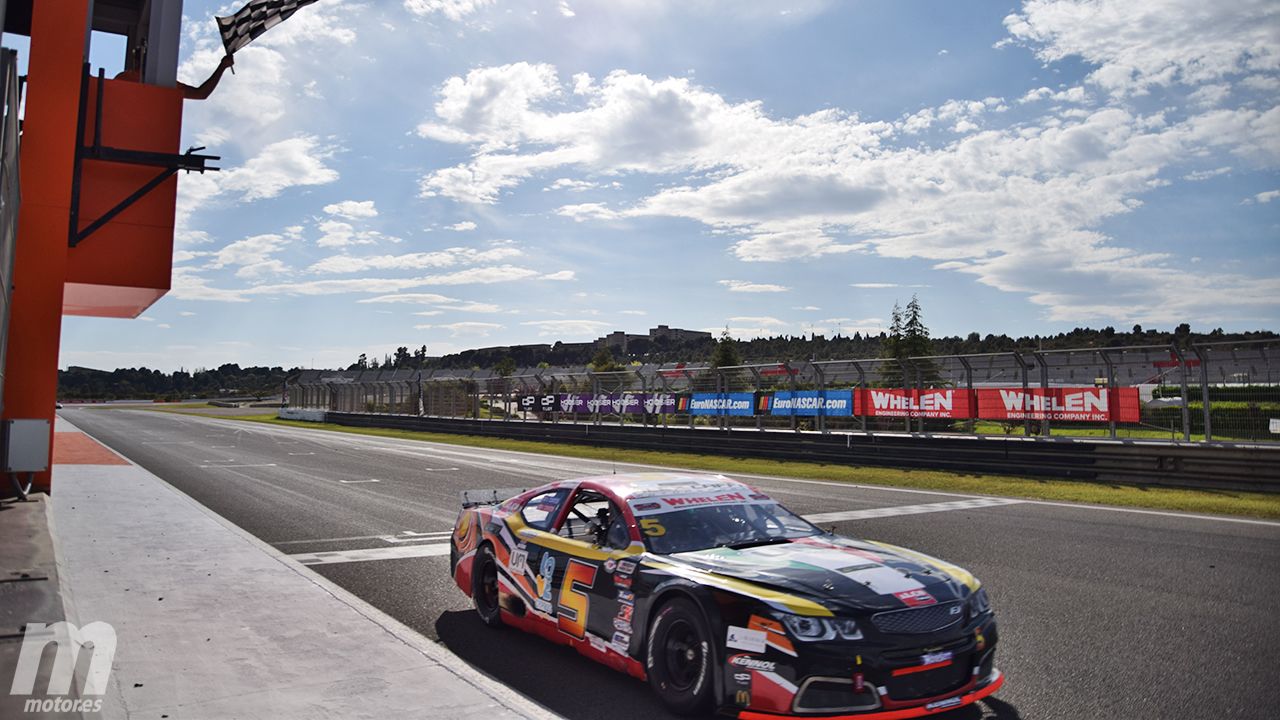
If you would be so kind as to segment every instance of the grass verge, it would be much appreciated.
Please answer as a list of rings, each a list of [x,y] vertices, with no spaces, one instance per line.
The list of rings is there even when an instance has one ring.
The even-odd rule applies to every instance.
[[[683,453],[610,448],[378,428],[356,428],[326,423],[280,420],[273,414],[233,416],[225,419],[381,437],[426,441],[470,447],[498,449],[585,459],[631,463],[738,474],[770,475],[861,484],[1057,501],[1280,519],[1280,494],[1223,490],[1204,490],[1124,485],[1000,475],[960,474],[950,472],[711,456]]]

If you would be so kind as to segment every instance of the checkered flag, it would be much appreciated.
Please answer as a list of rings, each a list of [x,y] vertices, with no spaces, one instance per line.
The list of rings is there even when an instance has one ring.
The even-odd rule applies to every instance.
[[[242,48],[271,28],[292,16],[299,8],[316,2],[316,0],[252,0],[232,16],[215,18],[221,35],[226,52],[229,56]]]

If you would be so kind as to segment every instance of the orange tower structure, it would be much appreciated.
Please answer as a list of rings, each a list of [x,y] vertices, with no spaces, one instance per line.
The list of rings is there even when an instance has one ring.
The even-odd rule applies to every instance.
[[[44,455],[43,471],[31,465],[22,467],[38,489],[48,489],[62,314],[134,318],[166,293],[170,286],[177,171],[206,171],[205,162],[216,157],[179,152],[183,93],[175,84],[182,0],[57,0],[0,2],[5,32],[30,36],[24,119],[19,153],[21,199],[12,262],[12,285],[0,412],[9,440],[0,450],[7,457]],[[137,80],[107,79],[100,70],[94,77],[88,64],[91,30],[124,35]],[[14,423],[48,422],[46,445],[33,451],[31,432],[11,433]]]

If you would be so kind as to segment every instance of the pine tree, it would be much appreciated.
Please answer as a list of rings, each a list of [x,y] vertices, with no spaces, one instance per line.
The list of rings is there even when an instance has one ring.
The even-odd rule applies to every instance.
[[[727,326],[726,326],[714,348],[710,364],[712,368],[727,367],[741,365],[742,361],[736,342],[730,334]]]

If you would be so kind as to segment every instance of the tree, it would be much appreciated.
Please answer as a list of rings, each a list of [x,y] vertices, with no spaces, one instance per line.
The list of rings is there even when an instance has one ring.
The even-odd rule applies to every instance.
[[[737,343],[730,334],[727,325],[722,332],[714,348],[710,363],[712,368],[736,366],[742,364],[742,359],[737,347]]]
[[[896,302],[892,309],[889,335],[883,344],[882,357],[892,361],[881,364],[880,373],[882,382],[888,387],[903,387],[914,384],[917,379],[926,386],[936,383],[940,379],[937,365],[931,360],[908,360],[908,358],[919,358],[933,353],[929,330],[923,321],[923,312],[917,296],[913,295],[904,313]],[[911,377],[904,377],[903,367],[904,363],[913,370]]]
[[[396,349],[393,361],[394,367],[399,368],[407,368],[411,367],[411,356],[406,346],[401,346]]]
[[[501,377],[508,377],[514,373],[517,367],[514,359],[509,355],[502,358],[494,367],[494,371]]]
[[[611,372],[620,369],[620,366],[615,362],[611,352],[607,347],[601,347],[593,358],[590,364],[590,369],[595,372]]]

